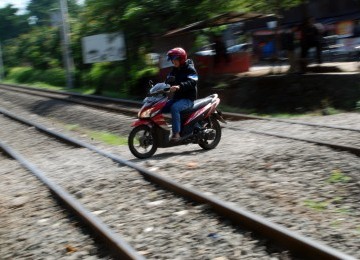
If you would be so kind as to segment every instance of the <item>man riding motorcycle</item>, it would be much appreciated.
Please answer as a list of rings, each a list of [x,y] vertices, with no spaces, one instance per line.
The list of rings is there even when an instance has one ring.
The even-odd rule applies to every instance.
[[[174,82],[171,84],[170,91],[173,95],[171,99],[167,103],[163,109],[162,112],[166,113],[171,112],[172,118],[172,134],[171,141],[176,142],[180,140],[181,122],[180,112],[192,107],[197,96],[197,87],[198,75],[195,68],[192,60],[187,58],[187,54],[185,50],[179,47],[177,47],[172,49],[167,52],[167,59],[172,62],[174,66],[168,76],[169,77],[174,77]]]
[[[130,124],[133,128],[129,134],[128,141],[128,145],[132,154],[141,159],[149,158],[155,153],[158,148],[166,148],[180,145],[197,144],[205,150],[214,149],[219,143],[221,139],[221,127],[218,121],[225,122],[217,108],[220,102],[219,96],[215,93],[206,97],[201,99],[197,99],[197,81],[198,77],[192,61],[188,59],[185,51],[181,48],[174,48],[168,52],[168,58],[173,61],[174,67],[168,76],[165,82],[161,82],[154,85],[150,82],[150,89],[146,97],[143,101],[143,105],[138,113],[137,120]],[[171,112],[172,116],[172,134],[163,114],[165,112]]]

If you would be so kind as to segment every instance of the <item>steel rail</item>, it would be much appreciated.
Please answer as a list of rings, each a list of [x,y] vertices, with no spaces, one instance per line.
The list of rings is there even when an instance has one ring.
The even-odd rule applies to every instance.
[[[360,148],[357,147],[332,143],[313,140],[311,139],[299,138],[286,135],[281,135],[279,134],[253,130],[237,127],[233,127],[225,126],[225,128],[251,133],[264,135],[306,142],[329,147],[338,150],[349,152],[358,156],[360,155]],[[34,95],[41,96],[70,102],[79,103],[87,106],[94,107],[100,109],[105,109],[117,112],[125,113],[131,115],[136,115],[138,111],[134,109],[126,108],[121,107],[90,102],[74,99],[67,99],[55,97],[40,93]],[[241,114],[229,113],[222,113],[227,117],[233,118],[235,117],[240,120],[242,119],[246,119],[265,120],[282,122],[294,124],[306,125],[318,127],[325,127],[335,129],[353,131],[360,131],[360,129],[356,129],[340,127],[333,126],[291,121],[292,120],[287,120],[261,117],[245,115]],[[25,92],[29,94],[34,94],[30,91],[26,91],[30,88],[10,85],[8,86],[25,89],[19,92]],[[72,93],[62,92],[49,90],[45,90],[45,92],[53,93],[62,95],[64,93],[68,94],[73,95]],[[79,94],[75,94],[75,96],[98,99],[98,96],[86,96]],[[119,100],[105,97],[101,97],[102,99],[107,100],[118,102]],[[137,103],[141,104],[140,102],[131,101],[132,106]],[[35,91],[39,90],[34,88],[34,92]],[[121,99],[120,103],[124,101]],[[42,90],[39,92],[43,92]]]
[[[240,131],[244,131],[250,133],[258,134],[277,137],[306,142],[329,147],[338,150],[349,152],[358,156],[360,155],[360,148],[352,146],[342,145],[333,143],[317,141],[315,140],[300,138],[272,133],[260,131],[251,130],[243,128],[237,127],[233,127],[225,126],[225,128]],[[137,114],[138,111],[134,109],[124,108],[116,106],[113,106],[96,103],[80,100],[76,100],[59,98],[47,95],[42,93],[40,94],[35,94],[36,95],[55,99],[59,99],[63,101],[73,102],[82,104],[100,109],[105,109],[109,110],[128,114],[133,115]],[[356,131],[360,131],[360,129],[355,129],[324,125],[313,124],[309,123],[295,122],[287,120],[268,118],[259,117],[240,114],[228,113],[222,113],[227,117],[237,117],[237,119],[249,119],[264,120],[275,121],[305,125],[320,127],[325,127],[338,129],[343,130]],[[25,89],[20,92],[25,92],[29,94],[34,94],[30,92],[27,87],[19,87]],[[48,90],[44,91],[58,94],[62,94],[63,92]],[[83,97],[85,96],[78,94],[75,95]],[[113,101],[119,101],[116,99],[110,99]],[[98,98],[96,95],[91,98]],[[103,97],[103,99],[109,99],[107,98]],[[85,97],[91,97],[92,96],[86,96]],[[19,86],[14,86],[17,88]],[[38,89],[33,89],[36,91]]]
[[[360,149],[359,147],[344,145],[337,144],[333,143],[317,141],[318,140],[307,139],[289,136],[281,134],[272,133],[254,130],[247,129],[238,127],[228,127],[226,128],[238,131],[242,131],[250,133],[263,135],[272,136],[280,138],[289,139],[305,142],[312,143],[323,146],[325,146],[338,150],[349,152],[355,155],[360,156]]]
[[[33,88],[14,86],[10,88],[5,87],[5,89],[16,92],[21,93],[25,93],[31,95],[59,100],[65,102],[80,104],[90,107],[93,107],[98,109],[116,112],[124,113],[130,115],[137,115],[138,110],[111,104],[105,104],[90,102],[73,98],[72,96],[76,97],[76,96],[84,98],[89,98],[89,96],[80,95],[80,94],[64,92],[48,90],[41,90]],[[129,101],[123,102],[126,104],[131,104],[131,106],[134,106],[133,102]],[[66,98],[62,97],[57,97],[52,94],[66,96]],[[99,96],[93,96],[92,99],[99,99]],[[13,87],[22,89],[21,90],[17,89],[13,89]],[[0,84],[0,86],[7,86],[4,84]],[[118,104],[123,104],[122,101]],[[50,92],[51,94],[45,94]]]
[[[58,199],[80,219],[95,233],[97,238],[100,237],[101,239],[110,250],[113,255],[117,259],[133,259],[140,260],[145,259],[132,248],[122,237],[115,233],[97,217],[89,211],[77,200],[60,186],[46,177],[47,176],[34,165],[25,159],[22,155],[0,140],[0,149],[11,158],[16,160],[26,169],[38,178],[56,197]]]
[[[196,202],[209,205],[217,213],[221,216],[232,221],[236,224],[252,230],[256,233],[261,235],[283,248],[290,250],[296,256],[306,257],[309,259],[332,259],[355,260],[355,258],[319,242],[296,233],[278,224],[273,223],[261,216],[257,215],[242,208],[234,206],[213,196],[209,196],[193,188],[182,185],[169,178],[162,176],[127,160],[98,148],[92,145],[56,132],[38,124],[17,116],[5,110],[0,108],[0,112],[6,116],[27,125],[31,125],[37,129],[50,135],[56,138],[64,140],[69,143],[73,143],[77,146],[81,146],[93,151],[106,157],[121,165],[125,165],[138,171],[145,179],[162,187],[174,193]]]
[[[258,120],[265,120],[269,121],[282,122],[291,124],[295,124],[302,125],[318,127],[335,129],[351,131],[360,132],[360,129],[356,128],[341,127],[333,125],[327,125],[312,123],[306,122],[302,122],[291,120],[275,118],[271,118],[255,116],[247,115],[246,114],[234,113],[224,112],[226,113],[222,113],[228,118],[233,118],[249,120],[253,119]]]
[[[45,89],[41,89],[34,87],[21,86],[19,85],[4,83],[0,83],[0,86],[7,86],[12,88],[6,88],[11,90],[15,90],[14,87],[22,90],[26,90],[42,92],[71,96],[85,98],[102,100],[107,101],[111,101],[117,103],[135,106],[136,107],[142,104],[140,103],[142,102],[125,99],[107,97],[96,95],[86,95],[72,92],[60,91]]]
[[[129,105],[135,108],[141,108],[142,102],[130,100],[114,98],[106,97],[95,95],[85,95],[76,93],[42,89],[31,87],[26,87],[17,85],[9,84],[2,84],[0,85],[12,87],[6,89],[18,91],[13,87],[21,89],[25,93],[31,94],[30,90],[31,91],[37,91],[69,96],[72,97],[78,97],[93,100],[100,100],[113,102],[119,105]],[[253,119],[258,120],[264,120],[271,121],[310,126],[343,130],[360,132],[360,129],[357,128],[341,127],[333,125],[327,125],[305,122],[284,119],[255,116],[238,113],[223,112],[224,117],[228,120],[232,119],[241,120],[249,120]],[[67,101],[69,101],[78,103],[98,108],[107,109],[113,111],[124,112],[128,114],[132,114],[136,115],[138,111],[133,109],[103,104],[100,105],[96,103],[91,102],[81,101],[77,99],[71,99]],[[47,95],[43,95],[45,97],[52,97]],[[66,99],[57,98],[65,101]],[[42,94],[37,94],[40,96]]]

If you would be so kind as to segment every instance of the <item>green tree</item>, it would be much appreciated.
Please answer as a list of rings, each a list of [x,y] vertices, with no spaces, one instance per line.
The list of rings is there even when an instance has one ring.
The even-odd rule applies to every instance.
[[[36,24],[39,25],[51,25],[50,14],[55,9],[59,9],[59,5],[58,1],[50,0],[31,0],[28,5],[27,8],[28,13],[29,11],[29,16],[32,16],[37,18],[37,20]]]
[[[24,34],[16,38],[6,41],[4,45],[4,63],[9,67],[24,66],[29,66],[34,68],[43,70],[53,68],[57,68],[62,66],[61,61],[62,58],[61,51],[59,33],[58,29],[50,27],[45,27],[37,26],[32,29],[31,32]]]
[[[290,8],[307,2],[307,0],[260,0],[249,3],[251,2],[245,0],[244,4],[247,9],[251,11],[257,11],[271,13],[278,13],[285,9],[285,10]]]
[[[109,33],[123,31],[125,36],[127,58],[124,62],[114,63],[114,66],[121,66],[132,73],[127,73],[127,82],[134,82],[133,78],[138,71],[145,69],[146,65],[144,57],[144,53],[151,52],[154,39],[169,30],[183,26],[207,18],[220,12],[228,11],[236,1],[204,0],[199,1],[187,0],[180,1],[176,0],[162,1],[164,0],[146,0],[142,1],[126,0],[119,1],[115,0],[100,1],[96,0],[87,0],[83,11],[80,16],[81,25],[79,31],[78,44],[82,37],[102,33]],[[78,64],[79,67],[88,68],[92,65],[84,65]]]
[[[143,1],[125,0],[121,1],[115,0],[102,1],[94,0],[87,0],[86,3],[82,21],[83,21],[82,32],[89,35],[97,33],[113,32],[121,30],[125,32],[126,40],[130,55],[137,56],[140,48],[145,47],[147,48],[151,46],[152,37],[159,35],[171,29],[177,28],[209,17],[229,10],[235,6],[237,6],[236,1],[204,0],[200,1],[184,0],[180,1],[176,0],[162,1],[164,0],[149,0]]]
[[[31,0],[27,6],[28,15],[37,18],[37,24],[42,26],[43,25],[51,25],[52,23],[51,18],[51,14],[55,12],[59,12],[60,10],[60,0]],[[67,0],[68,8],[69,8],[69,12],[71,15],[71,17],[76,17],[79,13],[81,8],[77,5],[76,0]]]
[[[8,5],[4,8],[0,8],[0,40],[2,41],[16,37],[22,33],[26,32],[30,29],[27,23],[27,15],[16,15],[18,9],[13,7],[12,5]]]
[[[81,42],[82,37],[101,33],[124,32],[127,50],[127,60],[123,62],[114,62],[110,65],[103,66],[101,71],[105,74],[108,68],[111,72],[114,68],[123,67],[118,71],[131,71],[124,74],[131,83],[136,76],[130,73],[139,75],[139,71],[146,66],[143,58],[143,54],[152,50],[153,41],[158,36],[172,29],[203,20],[228,11],[253,11],[271,13],[279,13],[282,9],[291,7],[305,0],[261,0],[253,2],[242,0],[201,0],[197,1],[189,0],[170,0],[166,1],[160,0],[144,0],[140,1],[130,0],[86,0],[84,7],[77,6],[76,0],[67,0],[70,14],[70,22],[72,49],[77,68],[86,73],[94,66],[82,63]],[[20,64],[27,64],[39,69],[62,67],[62,59],[59,34],[58,28],[51,28],[50,14],[55,11],[59,11],[59,0],[31,0],[28,4],[26,18],[16,15],[17,10],[11,7],[5,10],[0,9],[0,19],[4,19],[0,24],[1,40],[3,36],[7,39],[17,37],[6,42],[5,51],[5,61],[7,65],[16,66]],[[26,23],[28,16],[38,17],[38,22],[31,30]],[[17,30],[9,30],[5,24],[9,25],[13,23]],[[22,32],[17,26],[19,22],[26,25]]]

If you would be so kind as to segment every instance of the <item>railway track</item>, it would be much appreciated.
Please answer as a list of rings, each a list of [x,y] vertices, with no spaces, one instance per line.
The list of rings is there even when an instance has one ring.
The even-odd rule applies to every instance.
[[[51,139],[43,137],[36,133],[37,137],[27,137],[28,132],[34,135],[34,130],[25,129],[21,130],[19,125],[14,124],[12,120],[21,121],[21,123],[34,128],[53,137],[71,144],[76,147],[84,147],[113,161],[120,172],[114,175],[111,181],[111,176],[104,175],[103,179],[109,179],[110,183],[100,185],[102,189],[109,193],[127,179],[121,181],[119,176],[139,176],[134,172],[139,172],[143,178],[150,182],[185,198],[192,203],[209,205],[211,209],[225,219],[230,220],[235,224],[244,226],[249,229],[271,241],[276,242],[292,252],[297,256],[304,256],[316,259],[355,259],[330,247],[329,247],[297,234],[248,211],[225,202],[213,196],[206,195],[199,191],[180,184],[173,180],[152,172],[122,158],[114,155],[83,142],[56,132],[47,128],[19,117],[1,108],[0,112],[11,120],[2,118],[2,125],[6,125],[9,130],[17,133],[16,137],[10,135],[10,141],[7,142],[16,143],[17,149],[25,151],[28,157],[35,161],[42,162],[50,160],[43,154],[48,154],[50,150],[40,153],[37,152],[47,149],[51,146],[56,152],[49,157],[56,161],[58,155],[65,158],[60,158],[64,163],[55,162],[51,165],[46,167],[41,167],[54,171],[50,177],[56,179],[71,190],[79,197],[84,197],[82,193],[86,193],[81,187],[87,187],[86,182],[91,182],[92,175],[87,178],[87,174],[82,174],[79,170],[79,165],[84,165],[89,161],[89,157],[85,157],[86,152],[78,148],[64,149],[63,145],[57,145],[53,147],[50,144]],[[125,187],[142,192],[147,197],[154,197],[152,202],[147,201],[147,207],[160,207],[164,200],[169,200],[173,196],[166,193],[165,198],[160,199],[157,195],[150,195],[159,192],[152,189],[154,188],[146,188],[148,184],[143,183],[141,179],[135,178],[130,180]],[[185,221],[189,226],[180,226],[188,232],[188,228],[192,228],[188,221],[199,221],[199,215],[201,223],[214,223],[214,220],[204,220],[204,214],[206,210],[198,210],[197,206],[190,205],[185,203],[182,209],[176,208],[175,216],[181,216],[196,212]],[[141,243],[136,246],[145,256],[157,257],[157,250],[142,244],[144,240],[128,233],[128,239],[135,243]],[[118,199],[112,202],[114,194],[109,197],[104,197],[108,205],[107,209],[92,205],[88,200],[89,207],[95,208],[99,211],[109,211],[109,208],[118,208],[117,203],[122,200],[120,194],[114,196]],[[32,166],[28,163],[24,163],[24,159],[16,152],[12,152],[6,145],[2,144],[2,149],[8,154],[23,161],[23,165],[30,169],[34,170],[34,166]],[[84,157],[86,162],[77,162],[73,165],[66,164],[74,155],[81,153]],[[220,233],[228,229],[228,224],[218,223],[219,226],[212,224],[214,230]],[[114,216],[105,214],[104,218],[109,222],[112,228],[117,227],[114,223],[118,222]],[[77,178],[81,180],[80,186],[76,187],[68,184]],[[140,205],[129,208],[129,205],[121,206],[126,210],[132,210],[141,208],[141,202]],[[239,239],[239,233],[230,231],[228,236]],[[132,217],[139,219],[139,214],[144,214],[150,218],[150,213],[140,212]],[[118,164],[127,166],[134,170],[130,173]],[[220,244],[225,243],[217,241],[215,248],[219,251]],[[60,178],[58,175],[59,169],[55,170],[59,165],[62,169]],[[148,227],[145,232],[153,231],[154,227]],[[71,172],[69,168],[75,168],[80,172]],[[29,145],[32,147],[38,146],[35,150],[29,150]],[[166,243],[173,243],[166,236]],[[212,238],[216,236],[216,232],[210,233]],[[117,182],[118,185],[113,185],[112,180]],[[125,227],[123,222],[117,226]],[[188,237],[186,240],[188,243],[192,239]],[[168,205],[163,207],[167,210],[170,206]],[[0,139],[3,139],[4,134],[2,132]],[[184,221],[182,218],[178,225]],[[19,140],[21,135],[24,140]],[[105,166],[103,163],[102,168],[111,166]],[[99,178],[99,173],[96,174],[97,178]],[[69,153],[69,157],[64,155]],[[173,216],[172,221],[176,221]],[[26,133],[24,136],[20,133]],[[100,159],[94,159],[95,162]],[[98,195],[95,189],[94,193]],[[87,191],[88,194],[93,192]],[[31,140],[29,144],[27,140]],[[133,204],[135,200],[131,200]]]
[[[6,156],[0,152],[0,188],[1,192],[0,205],[0,259],[45,259],[51,256],[55,259],[62,259],[65,257],[77,257],[81,256],[90,258],[96,256],[97,259],[108,259],[109,253],[86,233],[83,228],[72,214],[67,214],[54,198],[50,191],[34,176],[30,174],[16,161]],[[0,151],[6,150],[11,151],[1,143]]]
[[[252,211],[271,218],[285,225],[312,237],[314,234],[317,240],[323,240],[336,247],[345,242],[341,249],[346,250],[359,244],[353,238],[352,232],[356,234],[358,220],[355,215],[346,217],[348,225],[353,226],[352,230],[332,237],[329,232],[339,232],[329,227],[343,222],[341,214],[333,212],[331,199],[329,205],[327,201],[330,195],[326,190],[332,191],[334,201],[343,200],[333,209],[343,211],[342,206],[357,211],[356,200],[359,196],[357,185],[358,179],[358,160],[345,153],[340,153],[324,148],[308,145],[304,142],[295,143],[284,139],[280,142],[274,138],[242,131],[225,128],[225,137],[221,146],[210,153],[189,152],[173,151],[161,153],[153,159],[140,163],[161,171],[170,177],[191,186],[199,187],[210,194],[214,193],[225,199],[239,205],[245,205]],[[42,100],[38,101],[35,97],[28,100],[32,103],[20,102],[25,96],[19,95],[19,102],[9,94],[4,93],[3,97],[14,104],[18,103],[40,115],[54,117],[67,121],[77,122],[79,120],[86,125],[96,117],[95,123],[112,131],[118,128],[120,134],[127,134],[129,130],[124,125],[128,125],[131,119],[110,113],[101,113],[93,109],[78,109],[82,106],[70,105],[62,105],[65,103]],[[303,205],[298,205],[293,210],[291,204],[306,204],[311,207],[318,207],[319,200],[332,207],[325,210],[328,214],[325,220],[318,214],[311,213],[311,218],[306,217],[310,212],[304,214]],[[343,175],[348,175],[351,180],[343,185],[337,184],[328,185],[328,172]],[[300,221],[295,219],[283,220],[280,215],[295,214],[306,218]],[[231,121],[232,127],[242,127],[245,123],[252,127],[254,120],[246,120],[234,125]],[[278,209],[269,214],[268,208],[279,206],[290,211],[290,213]],[[307,223],[306,229],[297,224],[294,228],[292,222]],[[118,148],[115,153],[126,154],[129,150]],[[354,125],[345,120],[341,125],[348,126]],[[303,164],[303,169],[293,167],[299,163]],[[192,159],[187,154],[196,154],[196,160]],[[189,167],[194,169],[193,174],[188,173]],[[255,197],[259,197],[258,203],[253,201]],[[286,194],[286,200],[282,199],[282,194]],[[219,179],[218,171],[223,173]],[[327,228],[323,227],[323,223],[327,223]],[[302,194],[303,200],[297,199]],[[311,225],[316,232],[310,230]],[[54,108],[59,109],[55,114]],[[357,117],[353,115],[355,123]],[[241,192],[237,189],[241,186]],[[360,251],[355,249],[351,252]],[[245,172],[254,173],[250,175]]]
[[[87,226],[92,232],[93,237],[97,239],[101,238],[103,244],[97,245],[97,249],[99,252],[106,251],[100,254],[105,254],[104,257],[112,256],[116,258],[127,259],[145,259],[141,256],[125,242],[123,238],[116,234],[94,215],[85,208],[72,196],[61,187],[50,179],[40,170],[36,166],[26,159],[19,153],[3,142],[0,141],[0,150],[10,158],[15,160],[38,179],[42,184],[48,188],[50,194],[55,195],[55,197],[65,208],[70,209],[73,214],[80,219],[83,226]],[[57,240],[53,240],[47,239],[51,247],[56,247],[57,244],[65,248],[62,253],[60,249],[53,249],[54,251],[41,252],[38,257],[36,251],[30,253],[25,249],[23,253],[18,252],[12,255],[12,254],[8,252],[1,256],[4,259],[13,259],[16,255],[21,258],[25,255],[37,258],[57,255],[59,258],[64,256],[66,251],[69,253],[73,253],[80,249],[83,250],[84,245],[80,245],[78,250],[76,246],[74,246],[76,242],[73,240],[74,245],[66,244],[57,241],[61,237],[62,241],[66,240],[66,236],[70,236],[60,229],[56,231]],[[29,244],[34,247],[39,248],[40,241],[30,242],[30,238],[26,238],[27,242],[25,248],[29,248]],[[45,187],[40,188],[38,184],[31,184],[27,183],[29,189],[35,189],[37,193]],[[54,213],[43,212],[44,216],[38,216],[42,217],[45,223],[49,221],[49,215],[54,214]],[[34,202],[29,200],[23,203],[28,207],[41,207],[39,206],[33,206]],[[31,217],[27,216],[27,219],[21,220],[25,222],[29,221]],[[34,233],[34,229],[28,227],[29,232]],[[105,243],[107,248],[106,250],[101,249],[104,245]],[[49,207],[54,207],[59,206],[54,203]],[[20,183],[16,185],[20,187],[25,183]],[[14,245],[9,242],[9,247],[14,247]],[[75,228],[72,228],[71,232],[76,232]],[[12,220],[16,226],[17,225],[16,220]],[[21,175],[20,180],[25,179]],[[33,197],[35,193],[28,195]],[[18,217],[17,221],[21,222]],[[71,241],[70,237],[67,241]],[[91,258],[91,254],[87,256]],[[72,224],[75,226],[78,224]],[[16,230],[19,228],[13,228]],[[5,231],[7,234],[8,230]]]
[[[360,127],[349,127],[336,125],[322,124],[308,122],[304,122],[297,120],[288,120],[272,118],[252,116],[242,114],[230,113],[224,113],[225,118],[232,120],[252,120],[257,122],[250,124],[246,123],[236,124],[230,124],[226,127],[230,129],[263,135],[312,143],[319,145],[330,147],[334,149],[349,152],[359,156],[360,154]],[[39,91],[38,89],[21,87],[12,85],[1,85],[2,88],[7,90],[50,98],[59,99],[63,101],[72,102],[104,110],[113,111],[133,116],[137,115],[138,109],[141,105],[141,102],[85,95],[46,90]],[[329,131],[338,132],[336,138],[327,138]],[[274,122],[278,123],[278,127],[268,127],[265,122]],[[250,127],[243,127],[246,125],[250,125]],[[303,135],[306,132],[311,134]]]

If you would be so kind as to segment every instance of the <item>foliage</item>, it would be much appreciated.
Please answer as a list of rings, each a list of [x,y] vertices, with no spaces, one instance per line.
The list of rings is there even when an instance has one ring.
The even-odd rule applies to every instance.
[[[29,79],[32,77],[33,73],[33,69],[30,67],[15,67],[10,69],[8,74],[7,79],[17,81],[15,82],[24,83],[29,82]]]
[[[2,41],[10,39],[18,36],[22,33],[26,32],[29,28],[29,26],[27,23],[27,16],[25,15],[15,15],[18,10],[18,9],[11,6],[12,5],[8,5],[4,8],[0,8],[0,41]]]
[[[103,33],[105,28],[107,32],[115,32],[120,30],[124,31],[126,38],[128,53],[132,62],[138,58],[138,51],[142,46],[151,49],[153,37],[164,33],[169,30],[183,26],[212,16],[228,10],[237,1],[208,1],[210,0],[194,1],[186,0],[182,1],[174,0],[165,1],[160,0],[134,1],[128,0],[121,1],[111,0],[107,1],[87,0],[82,19],[83,23],[82,30],[89,35],[99,33]]]
[[[52,15],[56,13],[60,13],[60,0],[55,1],[53,0],[31,0],[28,5],[27,7],[28,15],[31,17],[36,17],[37,19],[36,24],[40,26],[49,26],[53,23],[52,19]],[[79,11],[79,6],[77,5],[75,0],[67,0],[68,8],[72,16],[74,16],[78,15]]]
[[[63,86],[65,83],[65,71],[61,68],[52,68],[45,71],[41,71],[41,77],[39,77],[39,81],[44,82],[51,85],[58,86]]]
[[[153,0],[136,1],[132,0],[86,0],[84,6],[77,5],[75,0],[67,0],[70,16],[71,48],[78,75],[76,85],[82,84],[90,87],[95,86],[99,93],[106,89],[120,93],[136,93],[143,83],[157,73],[157,68],[145,66],[144,59],[145,54],[153,51],[153,47],[157,37],[172,29],[215,16],[228,11],[255,11],[272,10],[279,5],[285,8],[292,6],[300,2],[301,0],[266,1],[260,0],[250,5],[244,0],[201,0],[197,1],[187,0],[171,0],[167,1]],[[51,15],[55,12],[60,12],[59,0],[30,0],[26,14],[22,16],[16,15],[16,9],[9,6],[0,10],[0,40],[7,40],[3,43],[4,53],[4,64],[8,67],[29,66],[33,68],[32,77],[38,78],[42,75],[34,75],[40,71],[47,71],[54,75],[53,69],[59,69],[63,67],[60,33],[60,28],[51,27]],[[114,62],[110,64],[83,64],[82,58],[81,39],[86,36],[104,33],[110,33],[120,31],[124,32],[126,45],[127,60],[123,62]],[[27,23],[28,17],[37,17],[37,23],[31,27]],[[215,29],[210,29],[208,33],[215,33],[224,29],[220,27]],[[201,45],[206,39],[199,39],[197,44]],[[13,70],[12,77],[16,74]],[[43,80],[49,81],[49,77]],[[64,80],[60,76],[60,81]]]
[[[270,13],[281,14],[281,11],[288,9],[292,7],[297,6],[303,3],[307,2],[307,0],[259,0],[257,1],[253,1],[249,2],[249,1],[245,2],[245,4],[244,8],[250,11],[254,11],[261,12]]]
[[[158,81],[158,75],[159,69],[156,67],[150,66],[146,66],[140,69],[137,68],[137,66],[133,66],[130,74],[132,75],[132,76],[129,83],[129,94],[136,97],[143,97],[146,93],[147,91],[145,90],[150,80],[154,82]]]
[[[65,73],[63,69],[58,68],[54,68],[46,70],[36,70],[30,67],[16,67],[10,69],[8,74],[7,79],[12,80],[16,82],[22,83],[26,83],[43,82],[52,85],[57,86],[61,86],[65,84]]]
[[[29,16],[32,16],[37,18],[37,22],[35,22],[39,25],[49,25],[51,24],[50,13],[56,9],[60,8],[59,7],[58,5],[59,1],[47,0],[33,0],[28,4],[27,9],[29,12]]]
[[[101,94],[102,90],[105,89],[114,91],[119,92],[126,92],[125,85],[123,84],[124,80],[124,71],[123,66],[119,63],[101,62],[103,63],[98,63],[94,64],[89,72],[83,76],[83,82],[88,85],[92,86],[97,87],[97,94]]]
[[[62,54],[59,39],[59,32],[57,28],[45,27],[35,27],[29,33],[23,34],[16,38],[4,42],[4,63],[8,66],[12,67],[22,65],[32,66],[36,69],[41,69],[58,68],[62,66]]]
[[[360,112],[360,100],[356,102],[356,110]]]
[[[158,74],[159,70],[157,67],[153,67],[149,66],[151,67],[146,67],[142,69],[138,70],[136,69],[138,68],[133,68],[133,69],[138,71],[134,71],[132,81],[134,86],[138,84],[142,79],[146,78],[150,78],[154,77]]]

